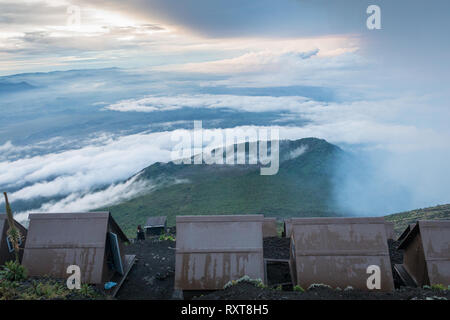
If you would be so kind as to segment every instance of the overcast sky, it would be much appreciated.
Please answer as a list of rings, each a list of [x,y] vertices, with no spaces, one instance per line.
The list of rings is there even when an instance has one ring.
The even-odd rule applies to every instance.
[[[385,64],[405,68],[423,75],[443,74],[448,71],[448,41],[450,2],[445,0],[426,1],[422,0],[342,0],[338,1],[314,0],[266,0],[252,1],[230,0],[226,1],[198,0],[99,0],[0,0],[0,71],[2,75],[25,72],[112,66],[140,68],[178,63],[190,63],[236,57],[247,52],[274,51],[304,51],[319,48],[322,56],[357,50],[364,57],[377,59]],[[371,3],[381,7],[382,30],[370,30],[366,28],[367,8]],[[78,20],[72,19],[79,8],[80,26],[69,23]]]

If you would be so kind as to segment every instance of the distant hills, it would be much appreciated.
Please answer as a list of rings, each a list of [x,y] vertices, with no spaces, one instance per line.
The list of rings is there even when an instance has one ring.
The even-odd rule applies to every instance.
[[[121,226],[129,234],[133,234],[137,224],[144,224],[148,216],[167,215],[169,224],[174,224],[176,215],[237,214],[264,214],[268,216],[283,218],[283,217],[334,216],[344,215],[334,201],[333,186],[335,182],[335,167],[343,157],[347,157],[346,153],[338,147],[324,140],[313,138],[307,138],[294,141],[280,141],[280,165],[278,174],[270,176],[260,176],[259,165],[200,165],[165,163],[156,163],[142,170],[138,175],[138,180],[144,179],[157,186],[153,191],[117,205],[101,208],[101,210],[110,210]]]
[[[395,230],[397,234],[399,234],[404,231],[404,230],[408,224],[414,223],[418,220],[422,220],[445,219],[450,219],[450,204],[446,204],[427,208],[419,209],[393,214],[385,216],[385,219],[388,221],[394,222],[395,226]]]
[[[18,82],[12,82],[0,81],[0,94],[4,94],[17,92],[29,90],[34,89],[35,87],[24,81]]]

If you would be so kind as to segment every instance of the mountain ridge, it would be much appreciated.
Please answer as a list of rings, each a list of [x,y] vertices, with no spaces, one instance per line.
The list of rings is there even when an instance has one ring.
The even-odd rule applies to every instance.
[[[233,165],[181,164],[157,162],[145,168],[130,178],[143,181],[150,181],[159,187],[148,193],[112,206],[106,206],[98,210],[109,210],[128,233],[133,232],[137,224],[143,224],[149,216],[167,215],[169,224],[174,224],[176,215],[225,214],[254,214],[258,213],[280,218],[296,216],[343,216],[334,200],[335,168],[340,160],[348,156],[344,151],[322,139],[312,138],[305,138],[297,140],[280,140],[280,164],[278,174],[271,176],[260,175],[260,165]],[[245,149],[248,150],[248,142]]]

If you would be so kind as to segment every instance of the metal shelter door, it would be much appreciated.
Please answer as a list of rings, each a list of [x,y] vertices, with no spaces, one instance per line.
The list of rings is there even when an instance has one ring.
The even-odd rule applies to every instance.
[[[124,270],[121,257],[119,245],[118,240],[118,238],[116,234],[111,232],[108,232],[108,236],[111,249],[113,256],[115,270],[122,275],[124,274]]]

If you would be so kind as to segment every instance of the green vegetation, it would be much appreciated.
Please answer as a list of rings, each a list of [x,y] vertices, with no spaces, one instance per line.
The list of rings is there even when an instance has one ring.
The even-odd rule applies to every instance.
[[[263,289],[268,287],[262,283],[264,282],[260,279],[252,279],[248,276],[244,276],[236,280],[229,281],[229,282],[225,284],[224,289],[231,287],[240,283],[249,283],[259,288],[261,288]]]
[[[333,216],[340,215],[333,200],[334,168],[338,159],[345,154],[339,148],[320,139],[310,138],[294,141],[281,141],[280,146],[281,163],[278,174],[270,176],[261,176],[259,167],[255,165],[178,165],[171,163],[156,163],[142,171],[138,179],[143,179],[159,186],[153,191],[117,205],[97,209],[101,210],[109,210],[127,235],[133,238],[136,225],[143,224],[149,216],[168,216],[168,226],[174,225],[176,215],[239,214],[263,214],[274,217],[311,216]],[[307,146],[307,151],[297,157],[290,157],[292,151]]]
[[[431,289],[440,291],[444,291],[448,289],[448,287],[446,287],[442,284],[433,284],[432,286],[431,284]]]
[[[0,300],[32,300],[75,299],[100,299],[105,297],[93,289],[91,285],[83,284],[80,290],[69,290],[63,280],[57,280],[49,278],[28,279],[26,269],[16,261],[8,261],[1,267],[0,274]]]
[[[27,273],[25,269],[19,262],[15,261],[7,261],[0,272],[0,279],[4,279],[8,281],[22,281],[26,279],[27,277]]]
[[[293,291],[298,292],[305,292],[305,291],[300,285],[296,285],[293,287]]]
[[[384,218],[388,221],[394,222],[394,229],[398,235],[402,233],[408,225],[414,223],[418,220],[437,219],[450,219],[450,203],[445,205],[440,205],[433,207],[426,208],[413,210],[389,215]]]
[[[149,216],[168,216],[168,226],[175,226],[175,216],[180,215],[263,214],[269,217],[285,218],[290,217],[308,217],[345,216],[335,201],[334,187],[339,178],[335,171],[341,160],[351,160],[350,156],[337,147],[323,140],[314,138],[307,138],[294,141],[280,141],[280,166],[277,175],[267,176],[260,175],[260,168],[256,165],[179,165],[172,163],[156,163],[140,171],[138,179],[146,181],[152,186],[147,193],[122,203],[98,209],[110,211],[125,233],[130,237],[134,237],[136,225],[144,224]],[[394,222],[396,234],[400,234],[408,224],[420,219],[439,219],[450,218],[450,204],[435,207],[415,210],[386,216],[386,220]],[[290,157],[301,148],[306,148],[304,153],[296,157]],[[278,228],[281,233],[283,227],[280,222]]]
[[[325,284],[319,283],[314,283],[309,286],[307,290],[311,290],[319,288],[324,288],[331,289],[331,286]],[[348,286],[347,288],[349,288]]]
[[[63,299],[67,297],[71,292],[64,286],[61,283],[49,280],[47,281],[32,281],[31,286],[21,295],[25,299]]]
[[[162,241],[176,241],[175,237],[169,234],[162,234],[161,236],[160,234],[159,240]]]

